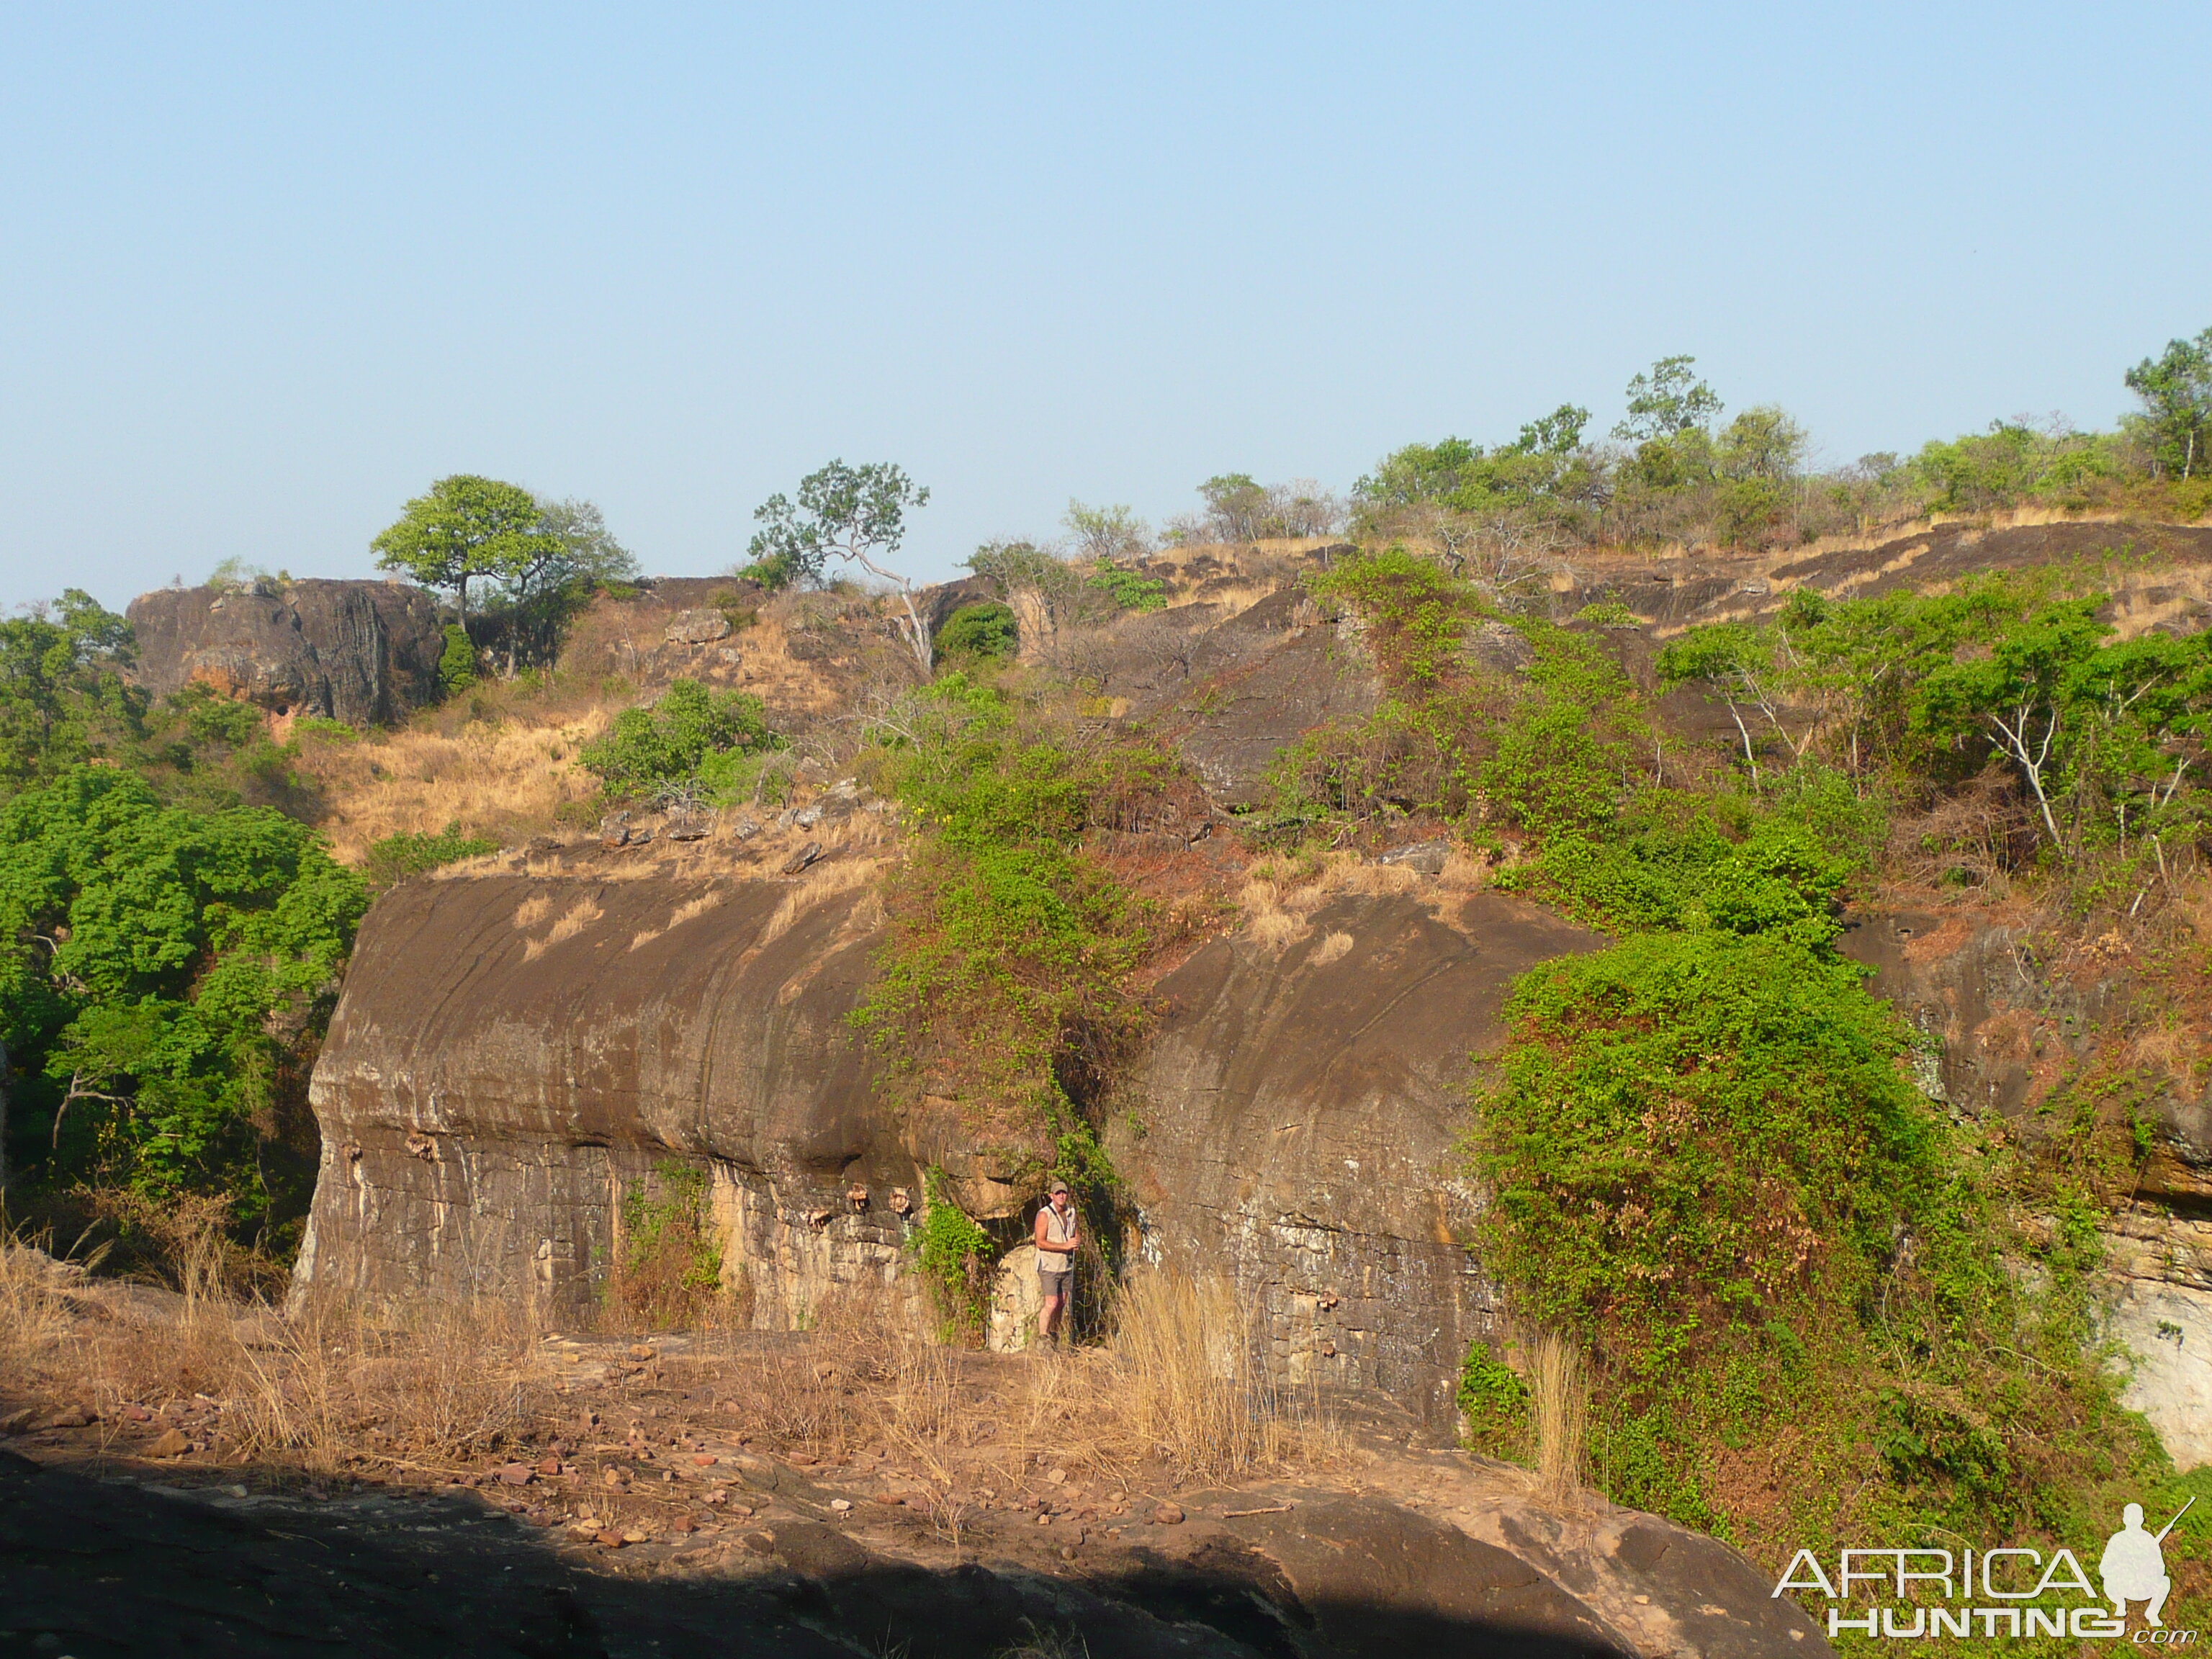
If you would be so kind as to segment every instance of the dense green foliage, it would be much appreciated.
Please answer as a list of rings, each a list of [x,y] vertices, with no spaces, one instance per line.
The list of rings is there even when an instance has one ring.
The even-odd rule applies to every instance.
[[[607,732],[584,746],[579,763],[599,778],[609,795],[620,799],[650,799],[673,791],[697,793],[714,799],[733,799],[752,788],[761,757],[782,746],[782,739],[767,726],[764,707],[757,697],[738,691],[715,692],[694,679],[678,678],[654,705],[623,710]]]
[[[298,817],[315,799],[293,770],[302,744],[353,741],[349,727],[302,719],[279,744],[258,710],[194,684],[155,704],[121,678],[133,654],[128,624],[73,590],[58,605],[0,625],[0,1029],[10,1073],[9,1160],[25,1180],[18,1197],[89,1183],[167,1198],[188,1191],[217,1195],[273,1245],[297,1219],[313,1170],[312,1133],[304,1127],[304,1073],[367,893],[360,878],[332,863]]]
[[[458,623],[448,623],[443,630],[444,644],[440,656],[439,673],[441,688],[449,696],[468,689],[477,682],[477,653],[465,628]]]
[[[486,837],[466,836],[457,820],[438,833],[400,832],[374,842],[369,846],[364,874],[372,886],[380,888],[450,863],[498,851],[500,843]]]
[[[89,595],[71,588],[48,611],[0,621],[0,791],[45,780],[104,750],[104,739],[137,731],[146,700],[121,678],[135,654],[124,619],[101,609]]]
[[[1709,1328],[1782,1318],[1814,1297],[1849,1301],[1863,1294],[1905,1230],[1922,1231],[1942,1183],[1942,1139],[1894,1063],[1903,1042],[1886,1009],[1863,994],[1858,969],[1791,941],[1706,931],[1643,933],[1611,950],[1538,969],[1518,984],[1506,1011],[1514,1032],[1497,1086],[1483,1099],[1480,1168],[1494,1194],[1486,1261],[1517,1285],[1524,1318],[1576,1328],[1649,1377],[1675,1364]]]
[[[2212,635],[2150,634],[2118,643],[2097,613],[2103,601],[2091,574],[2045,572],[2028,578],[1991,574],[1966,580],[1950,594],[1832,601],[1801,591],[1771,624],[1730,623],[1694,629],[1661,651],[1657,667],[1668,682],[1699,684],[1733,711],[1747,772],[1757,781],[1762,756],[1786,769],[1816,760],[1856,775],[1884,775],[1897,787],[1941,786],[1975,775],[1994,762],[2017,777],[2046,854],[2063,861],[2092,847],[2163,835],[2189,840],[2208,819],[2201,746],[2212,728]]]
[[[909,1237],[906,1246],[927,1285],[939,1319],[941,1339],[948,1342],[973,1341],[981,1337],[988,1317],[991,1277],[998,1252],[990,1234],[945,1194],[943,1170],[932,1167],[925,1172],[925,1200],[921,1222]]]
[[[949,665],[988,663],[1012,659],[1018,647],[1018,631],[1013,611],[1006,605],[994,601],[962,605],[954,611],[939,630],[935,641],[935,653]]]
[[[236,807],[209,811],[164,805],[143,778],[114,767],[81,766],[14,797],[0,815],[0,1032],[21,1082],[10,1128],[40,1136],[37,1161],[53,1176],[69,1171],[158,1191],[192,1187],[232,1193],[249,1217],[270,1197],[255,1157],[257,1131],[266,1133],[289,1036],[319,1018],[368,897],[360,878],[331,861],[310,830],[269,808]]]
[[[1045,1126],[1070,1127],[1144,1026],[1145,1010],[1126,985],[1130,971],[1150,946],[1152,913],[1083,852],[1081,836],[1151,785],[1158,762],[1109,750],[1079,750],[1050,730],[1026,730],[1007,697],[954,672],[915,698],[896,729],[881,728],[878,763],[916,833],[914,849],[890,890],[891,936],[857,1022],[905,1072],[978,1114],[1027,1133]]]

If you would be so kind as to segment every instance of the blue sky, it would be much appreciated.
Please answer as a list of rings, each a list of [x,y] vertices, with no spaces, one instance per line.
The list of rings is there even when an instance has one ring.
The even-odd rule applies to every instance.
[[[368,539],[437,475],[472,470],[595,501],[650,571],[705,574],[741,557],[756,504],[827,458],[896,459],[935,491],[908,544],[917,574],[945,574],[987,536],[1048,533],[1069,496],[1129,503],[1155,521],[1194,506],[1196,481],[1228,469],[1346,486],[1389,447],[1451,432],[1488,441],[1569,398],[1613,420],[1627,376],[1660,354],[1690,352],[1729,404],[1783,403],[1837,461],[2031,411],[2104,425],[2127,406],[2123,368],[2212,320],[2212,237],[2199,179],[2212,10],[2201,5],[1077,7],[67,6],[15,3],[0,27],[0,604],[84,585],[110,604],[233,555],[298,574],[368,574]]]

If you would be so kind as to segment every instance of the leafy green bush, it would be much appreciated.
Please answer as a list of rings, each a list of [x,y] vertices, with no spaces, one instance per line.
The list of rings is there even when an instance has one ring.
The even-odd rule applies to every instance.
[[[498,851],[500,843],[489,838],[465,836],[455,820],[437,834],[400,832],[370,844],[364,872],[370,884],[380,889],[450,863]]]
[[[190,1188],[237,1194],[242,1216],[260,1214],[270,1198],[255,1150],[278,1079],[319,1025],[368,896],[360,878],[331,860],[311,830],[264,807],[198,811],[163,805],[144,779],[116,768],[85,766],[19,795],[0,811],[0,1032],[20,1079],[9,1121],[19,1153],[47,1184],[72,1176],[127,1182],[150,1193]]]
[[[459,622],[448,623],[443,630],[444,641],[439,665],[440,683],[447,695],[451,696],[472,687],[477,683],[477,653],[466,629]]]
[[[953,611],[938,632],[935,641],[936,654],[949,662],[1008,660],[1015,655],[1018,646],[1018,629],[1011,607],[994,601],[963,605]]]
[[[599,778],[608,794],[617,799],[647,799],[668,787],[698,784],[711,771],[720,789],[727,790],[735,782],[734,758],[757,757],[782,746],[782,740],[767,725],[764,708],[757,697],[738,691],[714,692],[696,680],[678,678],[653,707],[630,708],[617,715],[609,732],[583,746],[580,763]]]
[[[1164,609],[1168,604],[1165,581],[1113,566],[1102,566],[1087,579],[1090,586],[1103,592],[1122,609],[1147,613]]]
[[[708,1200],[708,1177],[704,1170],[672,1158],[657,1162],[649,1177],[624,1183],[621,1204],[621,1249],[611,1290],[617,1304],[656,1328],[678,1328],[696,1324],[702,1307],[720,1291],[723,1255],[714,1235]]]
[[[933,1166],[924,1172],[925,1203],[921,1222],[906,1243],[928,1287],[940,1321],[942,1339],[949,1342],[979,1340],[988,1322],[995,1250],[989,1234],[943,1194],[943,1171]]]
[[[1606,951],[1537,969],[1518,983],[1506,1010],[1514,1034],[1498,1084],[1479,1103],[1480,1169],[1494,1191],[1484,1259],[1518,1287],[1527,1317],[1586,1332],[1638,1368],[1669,1364],[1711,1323],[1765,1319],[1812,1296],[1853,1297],[1887,1257],[1895,1229],[1915,1225],[1942,1182],[1942,1141],[1895,1064],[1903,1043],[1886,1010],[1863,993],[1856,967],[1821,959],[1798,944],[1711,933],[1642,935]]]
[[[1142,791],[1152,777],[1140,762],[1132,775],[1121,758],[1073,751],[1055,736],[1019,731],[1011,704],[954,672],[923,693],[904,728],[913,736],[883,754],[881,764],[919,836],[890,890],[890,936],[856,1022],[901,1069],[980,1110],[1029,1130],[1066,1122],[1073,1114],[1069,1089],[1084,1090],[1130,1047],[1145,1024],[1144,1009],[1126,982],[1151,944],[1153,915],[1080,848],[1082,832],[1133,788]]]
[[[1571,1333],[1594,1353],[1600,1382],[1591,1437],[1593,1463],[1610,1495],[1726,1535],[1747,1516],[1712,1482],[1731,1450],[1786,1435],[1806,1486],[1784,1537],[1825,1538],[1825,1472],[1860,1467],[1870,1445],[1878,1452],[1882,1485],[1856,1476],[1864,1516],[1985,1532],[2067,1526],[2087,1481],[2148,1479],[2157,1454],[2142,1424],[2122,1412],[2094,1346],[2094,1206],[2078,1202],[2086,1146],[2064,1150],[2044,1168],[2003,1143],[1954,1129],[1905,1080],[1908,1033],[1862,986],[1860,969],[1789,938],[1707,931],[1644,933],[1603,952],[1534,969],[1515,986],[1495,1078],[1476,1091],[1475,1168],[1494,1194],[1478,1245],[1526,1322]],[[2092,1220],[2028,1246],[2007,1218],[2025,1207]],[[1483,1419],[1477,1429],[1509,1450],[1512,1423]],[[2023,1249],[2038,1255],[2034,1278],[2007,1271]]]
[[[1522,1376],[1492,1354],[1480,1340],[1472,1344],[1462,1364],[1455,1398],[1473,1439],[1488,1445],[1518,1444],[1525,1433],[1529,1391]]]

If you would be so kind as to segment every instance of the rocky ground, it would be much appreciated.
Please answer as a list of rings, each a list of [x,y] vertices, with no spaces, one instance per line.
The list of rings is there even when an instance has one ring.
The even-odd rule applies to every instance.
[[[1593,1497],[1544,1503],[1523,1471],[1419,1443],[1410,1418],[1376,1396],[1334,1403],[1326,1450],[1295,1464],[1207,1483],[1100,1446],[1079,1413],[1067,1413],[1066,1448],[994,1445],[992,1433],[950,1434],[943,1444],[861,1443],[825,1416],[815,1437],[763,1427],[762,1382],[811,1376],[815,1409],[839,1396],[848,1355],[831,1340],[746,1334],[742,1340],[551,1336],[515,1370],[520,1410],[493,1449],[438,1453],[354,1424],[355,1452],[320,1459],[258,1447],[249,1406],[201,1394],[15,1408],[0,1455],[0,1654],[310,1653],[594,1655],[768,1654],[1352,1656],[1432,1648],[1543,1655],[1747,1655],[1826,1650],[1813,1626],[1735,1551]],[[1054,1399],[1112,1384],[1110,1358],[1082,1349],[1068,1355],[947,1355],[951,1401],[978,1428],[1036,1393],[1041,1370]]]

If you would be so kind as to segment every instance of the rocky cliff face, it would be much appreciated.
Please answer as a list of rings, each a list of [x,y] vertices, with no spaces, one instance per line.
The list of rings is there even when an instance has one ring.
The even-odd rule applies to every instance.
[[[845,1016],[859,1000],[876,936],[869,890],[823,879],[835,860],[799,882],[669,874],[479,875],[403,884],[370,914],[313,1085],[325,1159],[297,1285],[365,1295],[468,1288],[525,1297],[549,1318],[590,1307],[619,1248],[623,1188],[671,1158],[707,1175],[731,1291],[757,1325],[793,1326],[842,1290],[894,1292],[928,1164],[946,1169],[970,1212],[1015,1221],[1035,1199],[1000,1148],[968,1139],[957,1122],[886,1109]],[[1469,1340],[1492,1328],[1496,1296],[1462,1245],[1476,1200],[1454,1171],[1468,1051],[1494,1038],[1504,987],[1522,968],[1595,940],[1534,907],[1480,893],[1449,907],[1401,894],[1340,899],[1279,957],[1240,939],[1208,945],[1160,987],[1169,1013],[1114,1152],[1135,1195],[1138,1249],[1152,1258],[1231,1273],[1256,1309],[1278,1376],[1389,1389],[1438,1428],[1449,1426],[1451,1377]]]
[[[164,589],[142,595],[127,607],[140,652],[135,677],[157,696],[197,682],[282,714],[313,714],[359,726],[394,722],[437,696],[443,636],[433,602],[424,590],[393,582],[309,580],[287,584],[278,590]]]
[[[2046,960],[2047,939],[2025,924],[1962,906],[1956,908],[1902,909],[1858,917],[1842,939],[1844,951],[1875,970],[1869,984],[1928,1040],[1921,1086],[1961,1113],[2001,1115],[2030,1138],[2046,1133],[2041,1109],[2069,1076],[2094,1070],[2100,1049],[2122,1033],[2148,1029],[2136,1005],[2144,988],[2118,936],[2092,942],[2062,963]],[[2107,1226],[2110,1333],[2135,1358],[2125,1401],[2148,1417],[2180,1468],[2212,1462],[2212,1088],[2201,1066],[2180,1072],[2149,1100],[2157,1117],[2154,1150],[2143,1164],[2132,1199]],[[2186,1054],[2201,1057],[2205,1038],[2201,1030],[2182,1032]]]
[[[1457,1370],[1472,1341],[1502,1335],[1498,1295],[1466,1247],[1480,1200],[1459,1169],[1471,1054],[1497,1045],[1503,1000],[1513,977],[1545,959],[1594,947],[1603,941],[1537,907],[1484,891],[1434,908],[1409,896],[1342,898],[1315,914],[1309,935],[1278,952],[1243,936],[1211,943],[1160,986],[1173,1011],[1149,1056],[1137,1121],[1119,1126],[1111,1146],[1142,1206],[1145,1255],[1190,1269],[1227,1269],[1255,1312],[1273,1373],[1288,1382],[1383,1389],[1431,1425],[1450,1425]]]

